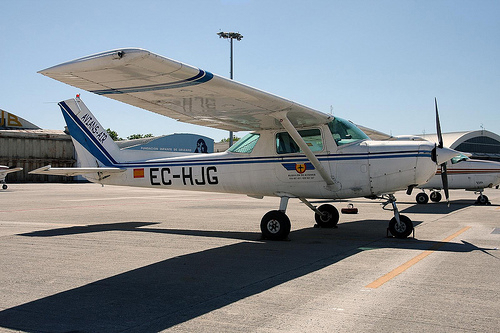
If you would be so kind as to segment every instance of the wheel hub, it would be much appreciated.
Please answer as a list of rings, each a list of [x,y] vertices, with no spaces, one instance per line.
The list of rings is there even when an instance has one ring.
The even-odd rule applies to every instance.
[[[402,222],[398,222],[400,223],[396,223],[394,227],[397,232],[400,233],[404,233],[406,230],[406,224]]]
[[[326,212],[322,212],[321,216],[320,214],[320,219],[324,222],[326,223],[327,222],[331,219],[332,215],[330,213]]]
[[[275,234],[279,232],[280,230],[280,222],[274,219],[269,221],[268,220],[267,227],[268,231],[273,234]]]

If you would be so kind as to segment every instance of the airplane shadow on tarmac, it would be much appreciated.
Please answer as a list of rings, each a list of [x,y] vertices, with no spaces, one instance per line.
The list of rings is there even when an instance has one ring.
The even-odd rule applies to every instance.
[[[401,213],[434,214],[441,214],[445,215],[471,206],[476,206],[474,200],[454,200],[456,201],[451,201],[449,206],[446,202],[419,204],[415,204],[412,206],[405,209],[401,210]],[[403,201],[399,202],[397,203],[403,203]]]
[[[241,242],[165,260],[1,311],[0,316],[0,327],[31,332],[47,331],[54,332],[117,332],[126,330],[142,332],[157,332],[205,314],[336,263],[367,249],[382,248],[399,248],[425,250],[433,247],[438,251],[469,252],[479,249],[467,242],[441,244],[437,242],[413,239],[401,240],[386,237],[380,230],[385,230],[388,221],[374,220],[365,220],[340,224],[339,229],[325,229],[307,228],[294,231],[290,234],[291,242],[257,241],[261,234],[250,232],[232,232],[188,230],[153,228],[156,223],[140,222],[114,223],[40,231],[19,235],[21,237],[48,237],[114,230],[129,232],[150,232],[160,234],[186,235],[197,237],[213,237],[237,239]]]

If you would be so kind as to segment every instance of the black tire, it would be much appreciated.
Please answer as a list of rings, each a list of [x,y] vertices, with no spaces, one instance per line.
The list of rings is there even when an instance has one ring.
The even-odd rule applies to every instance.
[[[483,195],[477,198],[476,204],[481,205],[487,205],[489,202],[489,198],[487,196]]]
[[[427,204],[429,199],[428,195],[426,193],[422,192],[416,195],[416,200],[417,204]]]
[[[339,219],[339,213],[337,209],[333,206],[329,204],[325,204],[318,207],[319,211],[323,213],[322,215],[316,214],[315,215],[315,220],[318,225],[322,228],[333,228],[337,226]]]
[[[390,220],[389,225],[389,230],[394,237],[403,239],[406,238],[412,233],[413,229],[413,224],[411,220],[406,216],[404,215],[400,215],[400,221],[402,222],[400,226],[397,226],[396,218],[394,217]]]
[[[440,202],[442,198],[442,197],[441,193],[437,192],[432,192],[430,196],[431,201],[436,202]]]
[[[9,187],[5,184],[3,184],[2,187],[3,190],[5,190]]]
[[[262,235],[264,239],[275,240],[283,240],[287,238],[290,232],[291,224],[289,219],[286,214],[280,211],[274,210],[265,214],[261,221],[261,227]]]

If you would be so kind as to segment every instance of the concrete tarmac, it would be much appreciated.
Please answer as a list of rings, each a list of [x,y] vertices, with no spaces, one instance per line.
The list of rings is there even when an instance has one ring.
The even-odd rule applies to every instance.
[[[393,212],[381,210],[380,200],[356,199],[351,201],[360,211],[354,215],[342,214],[338,229],[314,229],[314,213],[296,199],[290,199],[287,212],[293,225],[289,241],[266,241],[261,239],[259,225],[263,214],[280,206],[277,198],[255,199],[240,195],[104,186],[93,184],[9,184],[9,189],[0,193],[0,268],[0,331],[43,332],[428,332],[500,332],[500,312],[500,190],[489,189],[485,192],[493,203],[489,206],[474,206],[477,195],[463,191],[451,190],[451,206],[446,203],[415,205],[415,193],[408,197],[403,191],[396,194],[400,210],[415,222],[415,238],[403,240],[386,237],[386,229]],[[339,209],[347,206],[347,200],[333,204]]]

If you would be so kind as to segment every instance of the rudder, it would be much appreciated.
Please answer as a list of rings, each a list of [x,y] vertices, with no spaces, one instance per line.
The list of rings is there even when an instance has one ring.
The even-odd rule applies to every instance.
[[[59,104],[67,125],[81,163],[83,167],[99,167],[104,166],[109,167],[114,166],[118,163],[116,159],[120,152],[119,148],[109,135],[104,127],[99,123],[95,117],[81,100],[77,97],[76,99],[71,99],[60,102]]]

